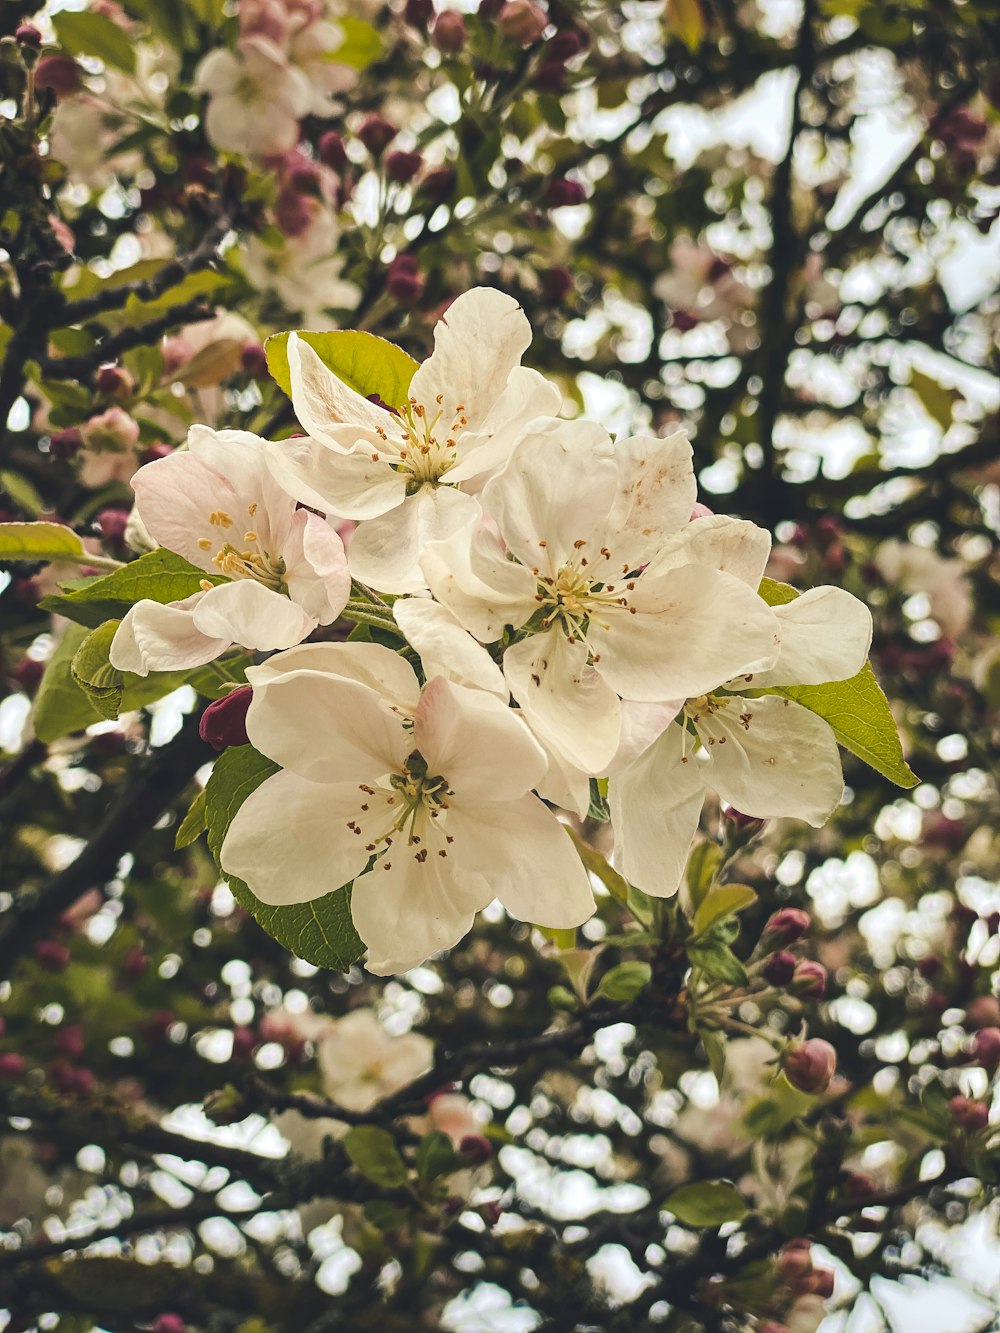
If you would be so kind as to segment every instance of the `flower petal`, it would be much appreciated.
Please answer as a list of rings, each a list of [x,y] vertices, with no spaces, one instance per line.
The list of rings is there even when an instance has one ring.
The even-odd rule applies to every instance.
[[[455,683],[485,690],[506,703],[510,694],[502,672],[482,645],[465,630],[446,607],[428,598],[410,597],[397,600],[392,608],[394,618],[408,641],[420,657],[426,678],[441,676]]]
[[[658,741],[621,772],[609,779],[608,797],[616,836],[615,861],[625,879],[645,892],[660,898],[674,895],[682,880],[689,850],[697,830],[705,796],[709,766],[699,755],[690,753],[691,745],[680,725],[670,725]]]
[[[726,739],[709,746],[712,784],[723,798],[743,813],[757,818],[778,817],[799,818],[817,827],[824,824],[841,799],[844,787],[839,751],[832,729],[822,718],[793,701],[772,695],[750,700],[734,696],[708,721],[699,721],[699,734]]]
[[[141,600],[129,609],[118,628],[111,643],[109,657],[112,667],[146,677],[152,671],[171,671],[202,666],[219,656],[234,642],[230,636],[216,636],[202,632],[195,623],[194,610],[206,594],[198,593],[181,602],[162,604],[149,600]]]
[[[545,744],[544,740],[536,736],[546,755],[549,767],[541,781],[535,784],[536,792],[543,800],[575,814],[582,820],[586,818],[590,807],[590,780],[589,775],[568,761],[557,751]]]
[[[209,523],[209,515],[216,510],[227,513],[236,507],[235,491],[202,461],[185,451],[178,451],[139,468],[130,481],[136,497],[136,510],[155,544],[164,547],[208,572],[218,573],[212,557],[225,537]],[[206,550],[199,546],[199,539],[212,540],[211,550]]]
[[[448,847],[458,869],[483,878],[511,916],[537,925],[556,928],[570,928],[581,924],[593,914],[595,906],[589,877],[564,827],[536,796],[528,795],[516,801],[494,802],[456,801],[448,813],[447,829],[455,841]]]
[[[849,679],[862,669],[867,659],[872,639],[872,616],[867,606],[844,589],[825,585],[808,590],[792,601],[773,608],[780,626],[781,642],[778,659],[770,670],[754,675],[754,688],[770,685],[809,685]]]
[[[420,696],[420,686],[412,667],[394,651],[379,644],[359,642],[349,643],[327,643],[303,644],[276,654],[260,665],[247,669],[247,680],[258,690],[281,676],[295,671],[308,670],[337,676],[366,686],[383,697],[388,705],[408,716],[415,710]]]
[[[213,430],[203,424],[190,427],[187,438],[188,454],[205,465],[234,491],[234,526],[229,535],[234,544],[240,546],[243,532],[250,526],[257,532],[262,546],[273,553],[280,553],[289,531],[296,506],[272,476],[267,464],[267,442],[252,433],[238,430]],[[204,512],[220,507],[212,503],[210,494],[204,501]],[[185,456],[176,454],[170,458]]]
[[[572,764],[590,774],[602,772],[615,753],[620,735],[620,700],[595,670],[587,665],[588,649],[581,639],[572,644],[558,627],[546,632],[532,635],[506,649],[504,657],[504,674],[533,731]]]
[[[482,493],[483,509],[494,518],[508,550],[530,570],[540,569],[554,576],[571,558],[585,556],[595,562],[603,542],[606,522],[618,484],[611,439],[598,423],[540,418],[530,424],[503,471],[488,482]]]
[[[524,427],[536,417],[555,417],[562,407],[562,392],[536,371],[518,366],[511,372],[506,388],[475,435],[465,431],[458,437],[457,462],[448,472],[448,482],[455,484],[475,479],[476,484],[469,488],[475,490],[485,474],[499,470],[506,462]],[[471,438],[471,446],[466,445],[466,438]]]
[[[491,288],[473,288],[454,300],[434,329],[434,352],[414,373],[410,388],[410,396],[429,410],[441,394],[441,405],[446,417],[460,407],[468,422],[464,429],[476,431],[505,388],[512,370],[518,365],[532,338],[531,326],[515,300],[504,293]]]
[[[285,770],[265,780],[239,807],[223,842],[219,858],[223,870],[242,879],[260,901],[273,905],[285,905],[310,901],[346,885],[365,869],[371,854],[366,849],[374,834],[392,821],[392,808],[384,796],[369,799],[369,812],[360,812],[362,797],[355,783],[332,785],[313,783],[294,773]],[[363,829],[360,835],[348,827],[348,820]]]
[[[379,517],[360,523],[352,538],[349,559],[354,576],[377,590],[398,594],[415,592],[427,587],[420,565],[420,558],[428,543],[446,541],[468,524],[476,522],[481,513],[477,499],[447,485],[435,485],[427,483],[412,495],[406,496],[398,507]]]
[[[491,694],[452,683],[439,675],[427,682],[414,716],[413,742],[428,764],[428,772],[445,777],[449,787],[460,800],[512,800],[527,793],[544,775],[548,765],[543,751],[517,713]]]
[[[651,578],[688,564],[706,565],[731,575],[755,590],[759,587],[771,549],[771,534],[754,523],[721,515],[710,515],[691,522],[664,545],[647,567],[646,576]]]
[[[397,507],[405,496],[405,478],[393,469],[388,460],[381,456],[374,458],[380,443],[376,437],[374,445],[363,437],[348,451],[338,450],[314,439],[302,438],[266,443],[267,464],[276,480],[288,495],[314,508],[343,518],[370,519]]]
[[[297,510],[294,516],[291,531],[284,547],[285,579],[290,598],[318,623],[324,625],[336,620],[344,608],[350,595],[351,579],[345,550],[340,536],[327,521],[306,510]]]
[[[385,424],[385,411],[363,397],[327,368],[313,348],[293,331],[288,338],[287,352],[292,403],[298,420],[308,435],[321,442],[336,445],[336,440],[329,436],[328,427],[342,423],[348,423],[374,431]]]
[[[687,526],[697,495],[697,487],[693,469],[691,447],[683,431],[676,430],[667,437],[632,437],[615,442],[614,457],[619,477],[615,503],[608,520],[606,540],[618,565],[633,571],[648,563],[665,541]]]
[[[215,586],[206,592],[194,612],[194,624],[202,633],[220,638],[227,635],[230,641],[251,649],[274,649],[290,647],[302,641],[315,628],[316,622],[305,610],[287,597],[251,579],[242,579]]]
[[[374,783],[390,772],[398,772],[413,745],[402,716],[375,690],[359,682],[310,670],[298,670],[262,682],[255,679],[253,696],[247,715],[247,735],[256,749],[284,767],[315,783]]]
[[[492,643],[501,637],[507,624],[516,629],[526,622],[537,609],[535,580],[528,570],[507,559],[497,536],[484,526],[474,524],[456,533],[450,541],[429,544],[421,555],[421,568],[434,597],[449,609],[456,619],[482,643]]]
[[[592,619],[587,637],[602,676],[624,698],[650,703],[698,696],[738,674],[768,667],[777,657],[779,635],[776,618],[759,596],[736,578],[705,566],[687,565],[655,578],[641,576],[629,598],[634,615],[625,607],[606,608],[601,624]],[[730,663],[742,664],[730,671]]]

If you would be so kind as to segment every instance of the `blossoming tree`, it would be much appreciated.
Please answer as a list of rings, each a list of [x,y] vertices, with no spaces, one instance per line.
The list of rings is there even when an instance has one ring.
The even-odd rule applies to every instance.
[[[1000,1150],[992,1103],[1000,1057],[997,712],[996,240],[1000,42],[991,5],[751,5],[317,0],[106,0],[73,8],[12,0],[0,16],[0,667],[0,1114],[0,1311],[15,1330],[647,1329],[718,1333],[995,1327],[997,1254],[988,1237]]]

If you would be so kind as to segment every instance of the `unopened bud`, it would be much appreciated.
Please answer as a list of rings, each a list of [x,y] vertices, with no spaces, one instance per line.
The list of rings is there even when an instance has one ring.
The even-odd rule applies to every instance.
[[[425,281],[419,270],[418,262],[414,256],[403,253],[392,260],[386,271],[386,291],[402,305],[414,305],[424,293]]]
[[[85,1046],[84,1037],[84,1028],[80,1023],[60,1028],[56,1036],[56,1044],[61,1053],[70,1059],[78,1059],[83,1055]]]
[[[342,171],[348,165],[348,159],[342,135],[334,130],[329,130],[322,134],[317,143],[317,153],[320,161],[325,165],[337,171]]]
[[[752,835],[762,830],[767,823],[765,819],[748,815],[731,806],[726,806],[723,810],[723,814],[727,821],[747,835]],[[696,512],[706,507],[696,504],[690,517],[691,521],[699,517],[710,516],[712,511],[708,510],[703,514]]]
[[[538,91],[545,93],[559,93],[564,90],[566,83],[566,69],[563,62],[554,60],[547,60],[538,65],[533,78],[533,84]]]
[[[141,947],[135,946],[126,953],[122,965],[123,972],[129,979],[136,979],[147,971],[149,964],[149,959]]]
[[[27,1062],[22,1054],[12,1051],[0,1052],[0,1079],[15,1079],[20,1077],[26,1068]]]
[[[89,419],[81,428],[81,434],[85,447],[100,450],[121,451],[135,446],[138,442],[140,431],[138,423],[120,407],[113,406]]]
[[[813,1272],[810,1243],[804,1239],[790,1242],[783,1247],[776,1260],[776,1265],[779,1275],[786,1284],[796,1286]]]
[[[187,1325],[180,1315],[172,1313],[165,1313],[158,1316],[152,1326],[151,1333],[186,1333]]]
[[[949,1109],[954,1123],[963,1131],[972,1134],[980,1132],[987,1127],[989,1120],[989,1109],[986,1103],[972,1099],[962,1095],[957,1095],[949,1100]]]
[[[99,511],[97,522],[101,536],[106,543],[117,544],[123,542],[130,511],[116,506]]]
[[[242,369],[253,378],[258,380],[268,378],[268,367],[265,349],[261,343],[254,341],[249,341],[243,344],[240,354],[240,361]]]
[[[126,398],[133,392],[135,386],[134,379],[127,369],[113,363],[105,363],[98,368],[94,380],[94,387],[99,394],[108,397]]]
[[[43,39],[41,31],[34,25],[29,23],[21,23],[15,31],[15,40],[19,46],[36,50],[40,48]]]
[[[431,42],[437,49],[446,54],[456,54],[462,50],[467,40],[467,28],[463,15],[457,11],[447,10],[438,15],[431,30]]]
[[[17,685],[23,692],[30,695],[34,693],[40,683],[45,670],[45,663],[30,657],[23,657],[14,671],[14,678]]]
[[[431,203],[437,203],[446,198],[453,188],[455,177],[453,169],[446,167],[441,167],[428,172],[419,183],[418,190],[419,196]]]
[[[501,9],[497,17],[497,25],[506,37],[524,47],[530,46],[540,39],[548,25],[549,19],[545,11],[530,0],[508,0]]]
[[[546,55],[548,59],[563,62],[571,59],[585,49],[588,43],[586,37],[576,29],[565,29],[554,35],[546,45]]]
[[[495,1226],[502,1216],[504,1212],[504,1208],[499,1202],[493,1201],[489,1201],[479,1206],[479,1212],[488,1226]]]
[[[397,128],[385,118],[377,114],[373,114],[366,117],[357,132],[358,137],[371,154],[378,156],[397,134]]]
[[[36,942],[33,953],[38,964],[46,970],[56,972],[64,970],[68,965],[71,959],[70,950],[63,944],[54,940],[43,940]]]
[[[485,1136],[479,1135],[467,1135],[460,1140],[458,1147],[459,1153],[466,1158],[474,1165],[481,1165],[491,1159],[494,1154],[493,1146]]]
[[[781,944],[791,943],[803,937],[811,928],[811,919],[808,913],[801,908],[781,908],[771,916],[765,925],[763,936]]]
[[[836,1071],[837,1062],[836,1051],[828,1042],[820,1038],[811,1038],[806,1041],[792,1044],[786,1048],[781,1057],[781,1065],[788,1080],[795,1088],[810,1095],[818,1095],[827,1089]]]
[[[875,1198],[878,1193],[878,1184],[876,1180],[870,1173],[857,1171],[844,1171],[841,1180],[841,1185],[845,1198],[852,1202],[859,1203]]]
[[[246,718],[253,694],[251,685],[242,685],[209,704],[202,715],[199,725],[200,738],[219,752],[230,746],[238,746],[247,744]]]
[[[174,451],[173,447],[165,442],[159,441],[153,443],[145,448],[139,456],[139,464],[142,465],[157,461],[162,458],[170,456]]]
[[[814,1294],[825,1300],[833,1295],[835,1283],[835,1276],[832,1270],[826,1269],[815,1269],[805,1284],[805,1290],[810,1294]]]
[[[771,986],[785,987],[792,978],[798,961],[794,955],[787,951],[780,951],[771,955],[766,959],[762,968],[762,975]]]
[[[434,13],[433,0],[406,0],[403,11],[404,20],[412,26],[422,28],[428,24]]]
[[[972,1061],[993,1074],[1000,1066],[1000,1027],[987,1027],[981,1029],[975,1034],[972,1051]]]
[[[395,183],[404,184],[408,183],[418,174],[423,162],[422,154],[414,151],[395,150],[385,155],[384,168],[387,178]]]
[[[547,269],[541,276],[542,293],[547,302],[554,304],[562,303],[574,289],[574,280],[573,275],[566,267],[558,266]]]
[[[83,443],[81,432],[77,427],[71,427],[55,432],[50,438],[50,453],[61,459],[70,459],[79,451]]]
[[[790,987],[793,993],[804,998],[813,999],[822,998],[826,992],[828,977],[826,968],[817,961],[805,959],[797,963]]]
[[[82,73],[76,61],[66,54],[48,54],[40,58],[35,69],[35,88],[51,90],[57,98],[73,94],[79,90],[82,85]]]
[[[965,1027],[975,1030],[990,1027],[1000,1027],[1000,1003],[994,995],[980,995],[970,1001],[966,1009]]]
[[[580,182],[566,177],[558,177],[549,183],[545,196],[545,202],[548,207],[553,208],[579,205],[587,201],[586,190]]]
[[[246,1026],[240,1026],[233,1029],[232,1058],[237,1060],[249,1058],[255,1048],[259,1043],[257,1036],[253,1029]]]

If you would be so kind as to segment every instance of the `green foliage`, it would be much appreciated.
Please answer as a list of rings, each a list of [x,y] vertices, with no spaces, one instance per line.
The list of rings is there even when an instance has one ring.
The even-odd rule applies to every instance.
[[[132,605],[142,600],[150,600],[163,604],[181,600],[199,591],[204,581],[216,584],[226,581],[222,577],[208,575],[178,555],[161,548],[145,555],[105,577],[88,580],[80,586],[44,598],[40,603],[42,609],[59,614],[91,628],[97,628],[109,619],[121,619]]]
[[[59,44],[69,54],[95,57],[128,74],[134,74],[136,69],[136,51],[123,28],[104,15],[94,12],[63,10],[52,15],[52,21]]]
[[[594,995],[616,1002],[631,1001],[649,984],[651,977],[651,966],[644,961],[630,960],[617,965],[604,974]]]
[[[717,1227],[729,1222],[737,1222],[747,1216],[749,1210],[738,1190],[732,1185],[722,1181],[707,1181],[683,1186],[672,1192],[664,1201],[663,1207],[674,1215],[684,1225],[696,1228]]]
[[[346,14],[338,17],[337,24],[344,33],[344,39],[332,58],[339,64],[344,64],[357,71],[363,70],[379,58],[383,49],[383,42],[376,29],[370,24],[354,15]]]
[[[376,1126],[363,1125],[351,1128],[344,1137],[343,1144],[349,1158],[361,1174],[373,1183],[384,1188],[397,1188],[406,1184],[408,1179],[407,1169],[390,1132]]]
[[[339,887],[326,895],[306,903],[277,907],[261,903],[244,882],[233,876],[226,875],[227,882],[241,906],[251,913],[264,930],[292,953],[316,966],[339,971],[345,970],[363,954],[364,946],[353,925],[350,909],[350,886]],[[248,745],[226,749],[216,762],[206,788],[205,817],[209,848],[217,860],[228,828],[241,804],[263,781],[277,771],[276,766]]]
[[[693,918],[692,927],[695,936],[704,935],[718,923],[750,906],[757,898],[755,891],[745,884],[725,884],[710,891],[702,900]]]
[[[174,843],[175,850],[180,850],[194,843],[207,828],[207,820],[206,816],[207,802],[206,791],[202,788],[193,800],[177,830]]]
[[[765,691],[797,702],[827,721],[841,745],[896,785],[906,789],[916,786],[919,780],[904,759],[898,731],[886,698],[878,684],[870,664],[866,664],[859,673],[848,680],[817,685],[775,687]],[[759,590],[761,597],[770,605],[784,605],[799,595],[795,589],[770,579],[763,579]]]
[[[409,384],[419,364],[397,345],[367,332],[345,331],[318,333],[299,331],[298,336],[315,350],[323,363],[348,386],[364,397],[376,394],[391,407],[402,407],[407,401]],[[288,332],[282,332],[268,338],[265,344],[269,371],[284,393],[291,395],[287,353]]]
[[[78,563],[86,559],[87,554],[77,533],[65,525],[45,522],[15,522],[0,524],[0,562],[54,562],[63,561]]]
[[[418,1179],[422,1185],[429,1185],[440,1177],[458,1169],[462,1164],[448,1135],[438,1131],[432,1131],[421,1139],[417,1150],[416,1163]]]

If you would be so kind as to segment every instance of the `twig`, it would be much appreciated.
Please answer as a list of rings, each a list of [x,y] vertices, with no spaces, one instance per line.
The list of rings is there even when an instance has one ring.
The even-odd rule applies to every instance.
[[[178,325],[205,321],[214,317],[217,311],[202,296],[177,305],[163,315],[144,324],[123,329],[100,340],[91,352],[78,356],[57,358],[39,357],[39,363],[43,376],[52,380],[74,380],[87,381],[103,362],[114,360],[124,352],[138,346],[155,344],[162,335]]]

